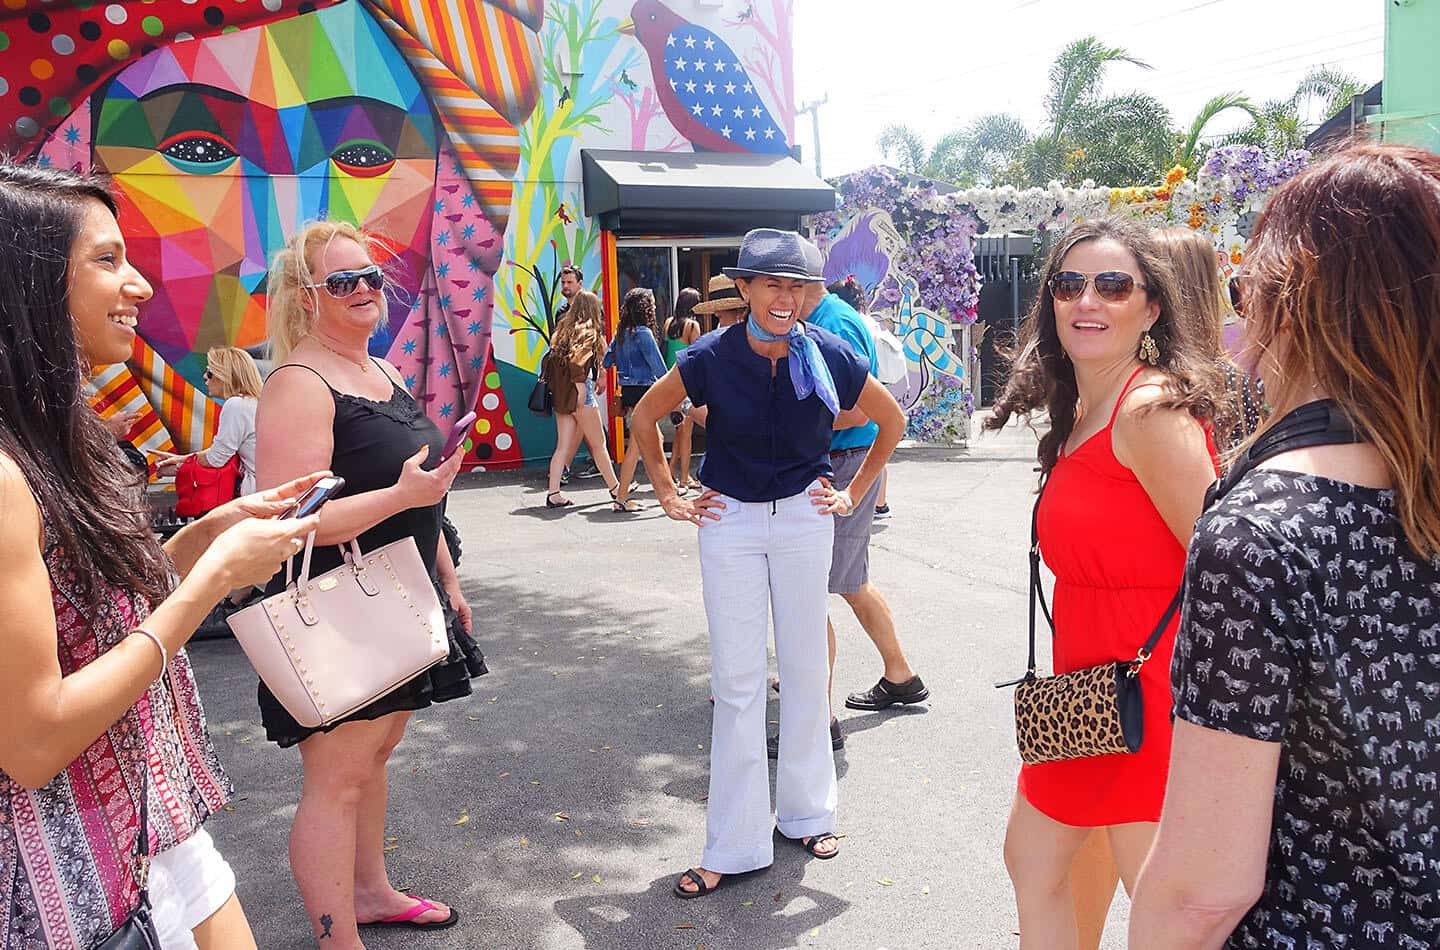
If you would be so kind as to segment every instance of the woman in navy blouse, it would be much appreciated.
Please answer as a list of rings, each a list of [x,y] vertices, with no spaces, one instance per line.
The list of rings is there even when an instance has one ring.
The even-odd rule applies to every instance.
[[[696,898],[714,890],[726,876],[764,868],[773,861],[773,825],[817,858],[830,859],[839,852],[835,832],[836,780],[830,746],[826,627],[827,587],[834,515],[847,516],[879,475],[904,430],[904,415],[886,389],[868,373],[868,362],[829,332],[800,325],[797,316],[806,283],[823,279],[809,260],[819,256],[798,233],[758,228],[745,236],[736,268],[725,268],[749,306],[749,319],[700,339],[680,354],[674,367],[652,387],[632,413],[634,435],[667,516],[699,526],[700,561],[711,645],[714,706],[706,845],[700,866],[684,872],[673,887],[678,898]],[[699,475],[708,490],[694,499],[681,497],[665,463],[655,422],[686,396],[698,407],[708,407],[707,450]],[[860,424],[867,418],[879,424],[879,434],[848,491],[834,489],[829,454],[832,429]],[[766,634],[773,611],[777,663],[783,683],[775,813],[772,825],[766,747]]]

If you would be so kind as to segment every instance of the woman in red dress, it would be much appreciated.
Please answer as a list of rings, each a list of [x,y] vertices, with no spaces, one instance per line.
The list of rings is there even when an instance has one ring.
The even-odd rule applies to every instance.
[[[1056,674],[1136,656],[1181,583],[1186,545],[1208,486],[1217,474],[1212,432],[1220,379],[1177,317],[1178,298],[1173,276],[1144,225],[1127,219],[1101,219],[1077,225],[1059,242],[1046,267],[1044,287],[1027,321],[1012,374],[989,426],[998,429],[1013,415],[1047,411],[1051,428],[1040,440],[1039,459],[1047,480],[1038,522],[1041,554],[1055,577],[1053,658]],[[1103,920],[1086,920],[1114,880],[1106,850],[1129,892],[1153,838],[1164,795],[1170,743],[1168,670],[1174,639],[1173,623],[1140,672],[1145,710],[1144,742],[1138,752],[1023,766],[1007,831],[1005,853],[1020,916],[1021,948],[1078,948],[1082,926],[1095,941]]]

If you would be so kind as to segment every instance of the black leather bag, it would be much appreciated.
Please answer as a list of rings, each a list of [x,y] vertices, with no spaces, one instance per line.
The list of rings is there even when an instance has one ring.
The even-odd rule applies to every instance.
[[[141,788],[139,834],[140,850],[135,859],[135,875],[140,885],[139,904],[116,931],[96,946],[93,950],[162,950],[157,928],[154,923],[148,893],[149,848],[148,831],[148,771]]]
[[[1184,582],[1134,659],[1120,660],[1049,677],[1036,674],[1036,607],[1037,601],[1054,634],[1054,625],[1041,588],[1037,522],[1039,502],[1037,498],[1031,524],[1030,569],[1029,648],[1027,671],[1021,678],[996,687],[1016,686],[1015,703],[1017,743],[1024,763],[1033,764],[1108,754],[1124,754],[1138,751],[1143,741],[1144,709],[1138,673],[1183,602]],[[1210,508],[1247,474],[1270,457],[1293,450],[1320,445],[1352,443],[1362,441],[1346,417],[1328,400],[1301,405],[1275,424],[1251,445],[1224,479],[1215,481],[1207,492],[1202,511]]]
[[[553,395],[544,376],[538,378],[528,400],[529,410],[541,416],[549,416],[553,414]]]

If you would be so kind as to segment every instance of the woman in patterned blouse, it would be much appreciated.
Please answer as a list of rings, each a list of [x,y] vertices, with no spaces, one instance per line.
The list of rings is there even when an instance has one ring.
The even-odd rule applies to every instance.
[[[1129,945],[1145,949],[1276,947],[1419,948],[1440,946],[1440,482],[1440,280],[1440,156],[1401,146],[1364,143],[1313,165],[1277,191],[1260,217],[1244,273],[1246,331],[1277,418],[1323,399],[1350,422],[1361,442],[1282,452],[1242,478],[1196,525],[1186,572],[1188,586],[1172,672],[1176,718],[1170,776],[1159,832],[1137,888]]]
[[[210,744],[191,669],[182,647],[213,606],[232,588],[265,582],[317,520],[274,520],[318,475],[229,503],[158,545],[116,444],[85,400],[84,370],[130,358],[137,315],[152,289],[127,260],[113,200],[104,187],[64,172],[0,162],[0,565],[0,651],[0,693],[7,701],[0,723],[0,945],[10,950],[97,946],[121,926],[140,901],[135,869],[142,809],[147,819],[154,919],[164,947],[255,947],[229,871],[200,824],[226,801],[230,788]]]

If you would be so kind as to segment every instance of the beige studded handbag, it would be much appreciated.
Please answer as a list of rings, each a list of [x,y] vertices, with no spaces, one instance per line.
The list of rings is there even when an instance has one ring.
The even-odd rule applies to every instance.
[[[355,540],[342,547],[347,563],[316,577],[309,577],[314,540],[313,532],[306,543],[298,580],[292,581],[290,563],[286,567],[287,589],[231,615],[227,621],[251,663],[270,691],[303,728],[320,728],[336,722],[403,684],[448,656],[448,638],[441,604],[413,538],[405,538],[363,554]]]

